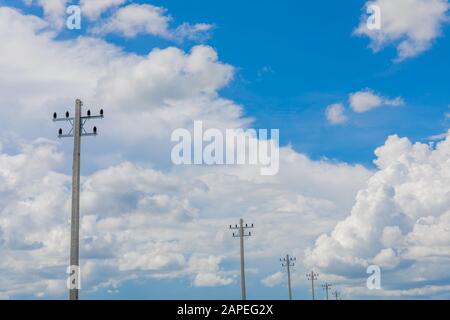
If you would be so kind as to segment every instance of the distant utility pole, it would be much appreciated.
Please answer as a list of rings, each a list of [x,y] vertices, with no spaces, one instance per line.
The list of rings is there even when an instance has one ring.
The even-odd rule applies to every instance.
[[[246,296],[245,275],[244,254],[244,239],[245,237],[249,237],[251,236],[251,232],[245,233],[245,230],[248,229],[254,228],[254,226],[252,223],[250,226],[246,224],[244,226],[244,220],[240,218],[240,222],[239,225],[231,226],[230,224],[230,229],[233,230],[239,230],[239,231],[238,235],[233,232],[233,237],[240,238],[240,245],[241,267],[241,282],[242,300],[246,300]]]
[[[92,132],[87,132],[85,129],[86,122],[91,119],[102,118],[104,117],[103,110],[100,110],[100,115],[92,116],[89,109],[86,116],[82,116],[82,101],[77,99],[75,103],[75,116],[72,118],[67,110],[65,117],[59,119],[56,111],[53,115],[53,122],[65,121],[70,123],[72,127],[70,131],[66,134],[63,134],[63,130],[59,129],[58,137],[63,138],[74,137],[73,165],[72,188],[71,230],[70,257],[70,279],[69,300],[78,300],[79,294],[79,281],[80,277],[79,256],[79,232],[80,218],[79,214],[80,198],[80,162],[81,140],[82,136],[97,136],[97,128],[94,126]]]
[[[329,290],[332,286],[332,284],[330,284],[326,282],[326,283],[322,285],[322,287],[326,292],[326,300],[329,300]]]
[[[336,291],[334,291],[333,294],[335,298],[335,300],[341,300],[340,296],[340,292]]]
[[[291,278],[290,271],[290,267],[296,266],[295,265],[296,258],[295,257],[291,257],[287,254],[285,258],[280,259],[280,260],[282,263],[282,267],[286,267],[287,268],[288,284],[288,292],[289,300],[292,300]]]
[[[315,300],[314,283],[315,280],[317,280],[318,274],[314,273],[314,271],[309,272],[311,273],[306,274],[307,278],[307,279],[311,281],[312,296],[312,300]]]

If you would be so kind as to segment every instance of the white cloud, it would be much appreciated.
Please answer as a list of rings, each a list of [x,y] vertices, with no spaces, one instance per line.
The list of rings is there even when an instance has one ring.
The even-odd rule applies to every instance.
[[[450,264],[450,210],[450,177],[449,172],[450,142],[449,138],[437,144],[436,148],[420,143],[412,144],[408,139],[391,136],[383,147],[376,149],[378,172],[369,179],[367,188],[361,190],[358,194],[350,216],[338,223],[331,234],[320,236],[312,249],[306,251],[306,261],[309,266],[319,267],[323,272],[350,277],[355,274],[365,272],[365,267],[373,263],[381,265],[383,271],[390,270],[391,276],[383,281],[387,287],[395,291],[407,283],[411,287],[422,288],[440,281],[444,286],[449,276]]]
[[[211,273],[201,273],[197,274],[194,281],[194,285],[198,287],[203,287],[220,286],[229,285],[234,282],[233,281],[232,279],[223,278],[215,274]]]
[[[124,7],[119,8],[111,17],[91,30],[95,34],[100,34],[117,33],[131,39],[139,34],[149,34],[171,40],[177,41],[186,39],[193,40],[197,40],[206,37],[208,32],[212,29],[212,25],[202,23],[193,25],[186,23],[182,24],[174,30],[170,30],[171,17],[167,15],[167,9],[147,4],[131,4]]]
[[[348,118],[345,114],[345,108],[343,104],[331,104],[333,105],[329,105],[326,109],[326,117],[328,121],[332,124],[342,124],[346,122],[347,122]]]
[[[65,271],[68,257],[70,198],[70,175],[55,173],[60,170],[70,173],[70,144],[63,143],[57,145],[44,141],[23,145],[14,156],[10,149],[17,150],[17,141],[40,136],[53,137],[57,129],[50,119],[53,111],[63,112],[71,106],[75,97],[82,97],[86,106],[103,106],[108,117],[100,124],[101,140],[83,140],[83,152],[89,153],[89,157],[83,157],[82,202],[81,256],[84,290],[119,290],[121,283],[130,279],[185,277],[197,286],[228,285],[238,273],[238,246],[226,228],[242,216],[258,225],[254,232],[259,241],[247,241],[249,267],[259,268],[259,262],[279,254],[279,248],[298,254],[318,234],[326,232],[350,209],[355,195],[372,173],[364,167],[325,161],[314,161],[288,147],[280,149],[280,174],[272,177],[261,177],[258,167],[244,166],[214,167],[171,167],[170,158],[170,133],[175,128],[191,126],[194,120],[202,119],[206,125],[223,129],[249,126],[250,120],[242,117],[242,108],[231,101],[221,97],[219,91],[233,79],[234,67],[221,63],[215,50],[206,46],[196,46],[188,53],[176,48],[156,49],[144,56],[126,53],[100,39],[82,36],[73,40],[55,40],[54,33],[42,32],[45,22],[37,17],[24,15],[14,9],[1,7],[0,12],[0,38],[7,44],[0,57],[0,105],[9,107],[0,109],[1,118],[11,120],[3,123],[0,129],[5,152],[1,154],[0,229],[0,256],[5,257],[0,263],[0,296],[7,297],[28,294],[45,298],[65,292]],[[202,269],[195,261],[206,258],[208,267]],[[236,270],[223,270],[225,264],[236,266]],[[62,151],[69,156],[62,161]]]
[[[82,14],[87,16],[89,19],[93,20],[99,18],[100,15],[107,10],[113,8],[117,7],[125,3],[127,1],[125,0],[94,0],[96,1],[88,0],[81,0],[80,3],[82,11]]]
[[[449,134],[450,133],[446,132],[441,134],[431,136],[427,138],[430,141],[437,141],[445,139]]]
[[[196,273],[195,277],[193,281],[193,285],[198,287],[202,287],[223,286],[232,284],[234,282],[232,278],[220,274],[221,273],[219,265],[223,258],[214,256],[202,257],[195,256],[189,261],[190,268],[192,272]]]
[[[429,49],[432,45],[434,40],[441,35],[441,31],[443,24],[449,21],[448,12],[450,6],[447,0],[374,0],[366,3],[365,8],[370,4],[378,6],[381,10],[381,30],[369,30],[366,25],[367,17],[366,13],[362,15],[360,24],[354,34],[368,36],[371,41],[370,47],[376,52],[389,45],[396,46],[398,54],[397,60],[399,61],[416,56],[421,53]]]
[[[161,7],[145,4],[141,5],[137,4],[131,4],[118,10],[104,23],[93,30],[94,33],[102,34],[113,33],[119,33],[127,37],[131,38],[141,33],[146,33],[166,38],[170,38],[169,25],[171,18],[166,15],[167,10]]]
[[[188,23],[183,23],[175,29],[172,33],[173,33],[172,37],[180,40],[184,39],[202,41],[206,40],[209,36],[209,32],[213,29],[213,25],[205,23],[198,23],[193,25]]]
[[[402,106],[406,103],[404,101],[400,96],[394,99],[390,99],[379,95],[369,89],[366,89],[361,91],[349,94],[349,102],[352,109],[356,112],[361,113],[369,111],[373,109],[378,108],[384,106],[395,106],[393,107]]]
[[[363,185],[369,173],[363,169],[340,164],[316,163],[285,149],[284,154],[286,171],[277,179],[272,177],[270,181],[262,181],[257,169],[233,168],[225,172],[218,168],[183,168],[172,173],[165,173],[127,162],[101,170],[83,178],[81,202],[81,255],[84,288],[88,291],[117,287],[128,279],[143,277],[167,278],[190,277],[194,286],[221,286],[233,283],[237,270],[224,271],[220,264],[225,260],[234,261],[238,267],[237,243],[230,235],[227,226],[242,216],[258,223],[254,233],[258,241],[247,241],[249,260],[270,259],[279,252],[279,243],[285,243],[282,249],[298,250],[305,241],[330,228],[334,220],[335,212],[345,212],[357,189]],[[2,184],[6,189],[0,191],[0,244],[0,252],[5,258],[0,265],[2,294],[13,297],[19,293],[36,294],[40,291],[45,298],[54,294],[47,287],[47,281],[64,278],[68,252],[70,199],[70,176],[55,173],[54,169],[63,161],[55,146],[42,141],[24,147],[17,156],[0,155]],[[350,172],[352,179],[343,184],[341,179],[348,179]],[[299,226],[306,225],[309,220],[308,227],[300,231]],[[322,180],[327,180],[328,184],[324,189]],[[214,256],[218,252],[223,253],[220,257]],[[320,196],[315,189],[322,189]],[[47,270],[55,270],[50,276]],[[57,282],[64,288],[65,282]]]
[[[67,4],[70,1],[66,0],[23,0],[24,4],[30,5],[35,4],[41,6],[43,9],[45,18],[51,25],[57,29],[61,29],[63,26],[65,21],[64,17],[66,13]]]
[[[285,281],[285,274],[281,272],[278,272],[276,273],[266,277],[261,280],[262,284],[268,287],[274,287],[278,285],[279,285]]]
[[[214,167],[172,167],[169,162],[170,133],[174,128],[191,126],[193,120],[204,119],[209,126],[235,128],[249,125],[249,119],[242,118],[242,108],[231,101],[221,97],[219,91],[233,79],[234,68],[221,62],[215,50],[206,46],[198,46],[187,52],[174,48],[156,49],[144,56],[126,53],[102,40],[83,36],[75,40],[55,40],[54,34],[42,31],[44,20],[6,8],[0,8],[0,38],[7,44],[0,57],[0,92],[1,118],[12,120],[3,123],[0,129],[3,146],[0,158],[0,256],[0,297],[13,297],[24,293],[41,297],[61,296],[64,292],[69,239],[70,175],[56,173],[71,159],[62,159],[62,153],[70,155],[70,147],[42,140],[22,145],[15,154],[8,150],[17,148],[17,141],[39,136],[51,136],[56,129],[49,119],[53,110],[65,111],[80,94],[87,104],[104,107],[107,112],[100,141],[85,140],[83,147],[91,156],[83,158],[83,170],[90,171],[82,178],[82,230],[81,255],[84,290],[120,290],[121,282],[138,278],[189,278],[195,286],[229,285],[238,273],[238,246],[225,227],[242,216],[255,224],[254,236],[246,243],[250,268],[263,269],[262,262],[279,255],[280,247],[298,256],[321,234],[328,234],[351,208],[358,190],[364,188],[372,172],[360,166],[324,161],[314,161],[288,147],[280,148],[280,174],[272,177],[260,177],[258,168],[246,166]],[[343,244],[330,237],[323,236],[309,258],[331,268],[328,262],[346,275],[348,265],[356,266],[356,271],[374,259],[395,271],[410,259],[419,261],[407,273],[414,279],[445,279],[448,274],[448,265],[442,262],[448,255],[446,232],[441,231],[448,218],[443,212],[448,206],[446,194],[448,188],[447,143],[432,151],[421,145],[413,147],[405,140],[391,138],[385,146],[377,151],[380,171],[360,193],[354,210],[366,213],[337,237]],[[384,223],[384,215],[392,208],[402,213]],[[11,132],[21,133],[9,141],[2,140]],[[333,264],[333,247],[340,263]],[[233,265],[237,270],[224,270],[224,265]],[[405,254],[397,248],[409,247]],[[360,235],[355,244],[352,235]]]

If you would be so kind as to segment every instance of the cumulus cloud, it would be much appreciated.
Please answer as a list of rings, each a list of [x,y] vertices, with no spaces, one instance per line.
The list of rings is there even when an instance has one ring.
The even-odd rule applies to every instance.
[[[101,14],[109,9],[118,7],[126,2],[126,0],[94,0],[96,1],[88,0],[81,0],[80,3],[83,15],[86,15],[89,19],[94,20],[98,18]]]
[[[203,287],[222,286],[229,285],[233,283],[233,279],[229,277],[225,276],[219,274],[220,270],[219,265],[223,258],[214,256],[202,257],[194,256],[189,263],[191,271],[196,273],[195,277],[193,281],[193,285],[199,287]]]
[[[51,25],[57,29],[61,29],[63,26],[65,21],[64,18],[66,11],[67,5],[69,1],[67,0],[23,0],[24,4],[30,5],[35,4],[43,8],[45,18]]]
[[[0,253],[4,258],[0,264],[0,296],[11,297],[26,294],[41,297],[60,297],[65,290],[66,268],[68,259],[70,200],[70,156],[64,160],[62,154],[71,154],[70,146],[43,141],[23,144],[16,142],[39,136],[52,137],[57,129],[50,120],[53,111],[63,112],[71,107],[75,98],[82,96],[86,106],[103,106],[108,117],[100,125],[102,141],[83,140],[83,152],[89,153],[89,157],[83,157],[83,169],[81,205],[81,255],[84,290],[117,290],[125,280],[140,278],[189,278],[195,286],[232,285],[239,272],[236,241],[228,233],[227,226],[243,217],[256,224],[255,234],[259,241],[248,241],[248,256],[256,269],[259,262],[279,254],[279,247],[297,254],[319,234],[326,232],[350,209],[355,195],[372,173],[359,165],[312,160],[288,147],[280,148],[280,172],[277,176],[262,177],[257,166],[204,167],[172,167],[170,160],[170,133],[176,128],[190,128],[194,120],[202,119],[205,125],[220,129],[246,127],[252,122],[242,116],[242,107],[220,96],[219,91],[233,79],[234,68],[220,61],[216,51],[209,46],[197,46],[186,52],[176,48],[156,49],[143,56],[128,53],[100,39],[83,36],[72,40],[56,40],[54,33],[42,31],[46,24],[43,19],[3,6],[0,10],[0,37],[7,43],[0,57],[0,105],[9,107],[0,109],[1,119],[11,119],[3,122],[0,131],[3,138],[14,132],[21,134],[2,142],[1,166]],[[234,266],[225,271],[224,265]]]
[[[285,282],[285,275],[281,272],[277,272],[262,279],[261,282],[264,285],[268,287],[274,287],[281,284],[284,280]]]
[[[335,236],[322,236],[308,256],[308,262],[347,275],[349,265],[360,271],[360,267],[375,261],[394,272],[412,260],[417,262],[408,269],[408,276],[418,281],[446,279],[449,266],[444,263],[448,240],[442,229],[448,218],[443,212],[448,206],[447,142],[439,144],[435,150],[423,145],[414,146],[405,139],[393,138],[377,151],[379,171],[364,190],[366,182],[373,173],[361,166],[322,160],[314,161],[288,147],[280,147],[280,173],[276,176],[262,178],[257,167],[245,166],[211,167],[172,167],[168,150],[171,130],[181,127],[190,128],[194,120],[203,119],[206,125],[221,129],[246,127],[252,123],[242,116],[242,107],[220,96],[220,90],[233,80],[234,68],[220,61],[216,51],[209,46],[197,46],[188,52],[176,48],[154,49],[146,55],[130,54],[100,39],[83,36],[73,40],[57,40],[52,33],[44,32],[46,23],[40,18],[2,7],[0,11],[0,37],[5,44],[0,59],[0,104],[9,108],[0,108],[2,123],[0,130],[2,138],[15,131],[21,137],[2,142],[0,158],[0,253],[0,297],[15,297],[25,294],[41,297],[60,297],[64,293],[69,240],[70,192],[70,168],[64,168],[70,148],[45,140],[24,143],[16,142],[39,136],[53,136],[55,128],[48,118],[54,110],[65,111],[80,94],[87,105],[103,106],[107,111],[100,143],[84,140],[83,148],[91,155],[83,158],[81,242],[81,255],[84,290],[119,290],[122,283],[130,279],[163,278],[188,278],[196,286],[232,285],[238,273],[238,246],[225,227],[243,216],[247,221],[255,223],[254,238],[247,241],[249,268],[262,268],[261,262],[279,255],[280,247],[298,257],[321,234],[329,234],[339,220],[343,220],[354,204],[354,198],[360,189],[353,211],[367,214],[346,226]],[[435,292],[441,289],[422,287],[423,292]],[[393,219],[385,212],[396,212]]]
[[[444,24],[449,21],[448,12],[450,6],[447,0],[374,0],[366,3],[364,10],[370,5],[375,5],[379,7],[381,11],[381,29],[370,30],[366,25],[368,17],[365,13],[362,15],[360,24],[354,32],[358,35],[370,37],[371,42],[370,47],[376,52],[389,45],[395,46],[398,54],[397,61],[401,61],[408,58],[414,57],[427,50],[431,47],[435,39],[441,35],[441,30]]]
[[[342,164],[317,163],[287,150],[284,156],[286,169],[281,178],[263,182],[257,170],[236,167],[224,172],[219,168],[181,168],[169,174],[127,162],[98,171],[82,178],[81,211],[81,255],[84,290],[117,289],[123,281],[142,277],[167,278],[189,277],[195,287],[231,285],[239,270],[224,270],[222,263],[226,261],[238,265],[235,239],[229,236],[226,226],[236,221],[241,215],[258,222],[255,232],[259,242],[248,241],[248,257],[252,260],[271,258],[278,253],[280,244],[293,251],[298,250],[300,244],[331,227],[335,211],[345,213],[356,192],[364,183],[370,173],[363,169]],[[42,293],[42,297],[59,296],[64,290],[64,281],[52,282],[65,278],[69,239],[70,193],[70,176],[54,172],[63,160],[55,145],[45,141],[39,141],[31,145],[25,145],[17,155],[0,154],[1,170],[0,211],[0,253],[6,257],[0,264],[2,295],[12,297],[21,294],[37,295]],[[300,232],[298,226],[305,225],[308,220],[308,228]],[[328,181],[327,187],[323,188],[323,179]],[[343,188],[342,179],[349,179]],[[292,190],[302,190],[302,196]],[[321,196],[317,193],[316,189],[322,189]],[[334,177],[328,177],[331,170]],[[215,256],[218,251],[222,256]]]
[[[147,4],[131,4],[124,7],[119,8],[112,16],[102,23],[91,30],[95,34],[100,34],[117,33],[128,38],[132,38],[140,34],[149,34],[171,40],[179,41],[184,39],[197,40],[207,37],[207,33],[212,29],[212,25],[203,23],[192,25],[188,23],[184,23],[174,30],[170,29],[171,17],[167,15],[167,9]]]
[[[329,123],[334,124],[342,124],[346,122],[347,122],[348,118],[345,114],[345,108],[343,104],[332,104],[327,107],[325,113],[326,113],[326,117]]]
[[[446,132],[445,133],[434,135],[431,136],[427,138],[430,141],[437,141],[445,139],[449,134],[450,133]]]
[[[219,96],[217,92],[233,79],[234,67],[220,62],[215,50],[207,46],[195,46],[189,53],[173,47],[162,49],[155,49],[143,56],[122,53],[120,49],[96,38],[80,37],[72,40],[56,41],[53,33],[42,31],[46,24],[43,20],[34,16],[26,16],[13,9],[2,7],[0,11],[0,37],[9,44],[2,52],[0,59],[0,80],[3,84],[0,90],[0,102],[11,108],[1,108],[0,113],[4,119],[12,119],[0,129],[3,135],[10,131],[19,132],[25,137],[36,137],[44,130],[50,137],[57,129],[47,118],[53,111],[64,112],[72,107],[74,99],[82,95],[86,108],[97,108],[101,106],[108,111],[109,121],[105,121],[100,127],[106,138],[105,148],[92,151],[100,156],[114,149],[115,156],[102,159],[109,162],[114,158],[116,163],[122,159],[125,150],[131,148],[137,143],[144,143],[148,147],[139,149],[150,154],[152,146],[160,150],[161,165],[170,159],[170,133],[177,128],[190,128],[195,120],[202,119],[206,127],[227,128],[238,128],[248,124],[250,120],[242,118],[242,108],[233,102]],[[28,95],[21,95],[25,83]],[[37,120],[44,125],[38,128],[34,124]]]
[[[306,264],[318,267],[324,272],[349,277],[364,273],[367,266],[371,264],[377,264],[385,271],[389,271],[393,275],[383,282],[389,289],[398,290],[406,283],[425,290],[428,286],[440,281],[445,285],[449,275],[450,231],[450,177],[449,172],[450,142],[449,138],[437,144],[435,148],[429,145],[418,143],[413,144],[408,139],[390,136],[384,145],[376,150],[378,171],[369,179],[367,187],[359,191],[350,216],[338,223],[331,234],[324,234],[317,239],[314,247],[306,251]]]
[[[378,108],[384,106],[394,106],[392,107],[402,106],[405,104],[404,100],[400,97],[395,98],[391,99],[381,96],[369,89],[366,89],[361,91],[356,92],[349,95],[349,102],[352,109],[356,112],[361,113],[369,111],[373,109]]]

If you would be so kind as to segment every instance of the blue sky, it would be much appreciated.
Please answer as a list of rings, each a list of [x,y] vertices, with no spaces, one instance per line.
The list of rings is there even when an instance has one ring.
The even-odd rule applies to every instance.
[[[292,143],[296,150],[305,152],[315,158],[327,157],[350,162],[360,162],[370,165],[374,148],[382,144],[388,135],[395,133],[416,140],[424,140],[428,137],[443,132],[449,125],[443,121],[443,115],[448,109],[448,79],[450,43],[445,35],[450,26],[445,26],[443,37],[435,41],[433,48],[419,57],[399,64],[393,63],[396,48],[387,48],[375,55],[368,47],[368,39],[352,35],[358,23],[365,1],[353,1],[349,3],[284,1],[280,3],[267,0],[243,3],[239,1],[213,2],[196,0],[187,2],[179,1],[162,1],[153,3],[168,8],[177,21],[205,21],[215,24],[213,35],[206,43],[216,48],[222,61],[238,67],[237,79],[223,90],[223,94],[243,105],[247,115],[255,118],[255,126],[265,128],[277,127],[282,130],[282,143]],[[371,88],[388,96],[403,96],[408,106],[398,110],[384,109],[360,116],[353,116],[348,124],[342,127],[329,126],[324,119],[324,108],[331,103],[348,100],[348,94],[366,88]],[[138,38],[125,42],[115,39],[128,50],[145,53],[155,44],[155,38]],[[189,50],[190,42],[182,46]]]
[[[81,256],[87,275],[83,299],[239,299],[238,244],[225,227],[243,215],[258,227],[248,242],[248,297],[252,299],[285,299],[287,292],[279,258],[289,251],[296,255],[294,298],[308,299],[310,294],[305,272],[313,267],[348,298],[448,298],[448,239],[443,231],[449,222],[446,165],[450,140],[443,135],[449,128],[450,26],[448,22],[448,0],[432,0],[436,10],[419,7],[384,10],[385,0],[376,1],[382,8],[384,27],[377,33],[354,34],[359,25],[364,27],[365,1],[235,1],[179,0],[157,1],[125,1],[104,11],[93,20],[82,11],[82,30],[69,30],[56,25],[65,19],[64,14],[35,0],[31,6],[22,1],[0,0],[0,8],[18,8],[20,13],[0,9],[3,18],[14,17],[10,40],[6,31],[0,34],[12,45],[4,48],[6,58],[0,58],[0,77],[2,116],[0,151],[6,174],[0,177],[0,218],[22,209],[24,218],[48,210],[41,221],[12,220],[0,226],[0,250],[10,256],[11,266],[0,266],[0,298],[65,298],[57,282],[64,277],[64,249],[53,244],[65,241],[65,216],[69,200],[71,143],[54,139],[57,128],[45,118],[80,95],[90,103],[104,106],[107,117],[99,126],[101,135],[94,140],[83,140],[83,187],[82,214],[86,216]],[[251,128],[280,128],[281,157],[280,176],[263,179],[247,168],[176,168],[170,161],[170,131],[181,125],[189,126],[194,119],[235,126],[252,117]],[[104,27],[118,11],[133,5],[144,10],[146,4],[165,9],[158,18],[171,17],[168,29],[124,36],[122,29],[94,32],[94,27]],[[375,263],[384,266],[386,283],[383,293],[368,292],[365,287],[365,265]],[[207,38],[176,35],[178,25],[211,24]],[[383,102],[362,111],[350,99],[351,94],[369,94]],[[326,116],[329,105],[342,104],[345,120],[335,124]],[[32,250],[23,255],[17,248],[29,246],[28,240],[43,244],[36,256]],[[2,273],[24,284],[32,278],[33,286],[16,289]],[[26,13],[48,24],[43,30],[22,16]],[[410,57],[399,59],[402,45],[412,46]],[[378,35],[382,45],[377,53],[370,46]],[[23,275],[22,261],[31,261],[31,271]],[[176,64],[184,66],[180,72],[164,73]],[[189,65],[202,65],[189,79]],[[30,117],[17,121],[13,110]],[[31,239],[19,239],[28,227]],[[436,275],[419,273],[426,269],[435,270]],[[427,247],[426,258],[415,256]],[[55,204],[52,194],[61,198],[61,204]],[[319,282],[316,295],[324,296]],[[65,6],[79,2],[60,0]],[[360,235],[360,246],[351,243]],[[49,192],[37,189],[44,183]],[[426,147],[432,141],[440,148]],[[37,166],[26,161],[37,158]],[[407,21],[399,27],[396,19]],[[434,240],[433,232],[443,237]],[[29,49],[27,42],[39,47]],[[424,0],[410,0],[419,5]]]
[[[306,153],[316,159],[323,157],[371,166],[374,157],[373,150],[391,134],[407,136],[416,141],[425,141],[428,137],[444,132],[449,124],[442,116],[448,111],[448,78],[450,46],[447,34],[450,27],[444,24],[441,37],[434,40],[432,49],[401,63],[395,63],[395,47],[389,46],[375,54],[368,47],[369,39],[353,35],[366,1],[353,1],[344,5],[332,1],[300,3],[296,1],[285,1],[278,3],[267,0],[245,3],[238,1],[215,2],[195,0],[187,2],[176,1],[152,1],[151,4],[167,8],[175,24],[185,21],[210,23],[214,25],[212,36],[204,43],[216,48],[222,61],[237,67],[236,79],[221,91],[223,95],[244,106],[245,115],[255,118],[254,126],[260,128],[278,128],[282,129],[281,144],[291,143],[297,151]],[[369,88],[388,96],[402,96],[406,102],[406,107],[395,110],[382,109],[366,114],[352,116],[345,126],[329,126],[324,119],[324,109],[329,104],[348,101],[349,93]],[[150,35],[142,35],[132,39],[125,39],[116,35],[108,35],[105,39],[120,46],[127,51],[145,55],[155,47],[165,48],[175,43]],[[62,31],[61,38],[85,34],[87,28],[78,31]],[[192,40],[176,44],[187,51],[195,44]],[[41,14],[41,8],[18,5],[24,10]],[[147,1],[133,1],[133,3],[151,3]],[[8,5],[12,1],[2,1]]]

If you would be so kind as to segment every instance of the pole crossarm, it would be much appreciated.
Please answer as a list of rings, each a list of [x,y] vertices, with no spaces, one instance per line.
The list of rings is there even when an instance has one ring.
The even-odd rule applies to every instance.
[[[296,257],[290,257],[288,254],[287,257],[283,258],[280,258],[280,262],[282,262],[282,267],[291,267],[295,266]]]
[[[80,129],[80,136],[98,136],[97,127],[93,127],[91,132],[86,131],[85,127],[88,120],[103,119],[104,117],[104,112],[102,108],[98,115],[92,115],[90,110],[87,111],[87,115],[83,116],[79,115]],[[73,138],[74,136],[76,116],[71,118],[69,111],[67,111],[64,117],[58,117],[56,111],[53,115],[53,122],[67,122],[72,126],[67,134],[63,134],[63,130],[59,128],[58,138]],[[83,105],[80,100],[81,106]]]
[[[310,273],[306,274],[306,275],[308,279],[309,280],[310,280],[314,281],[318,279],[317,277],[320,275],[313,272],[315,271],[311,271]]]
[[[243,232],[239,232],[237,235],[234,231],[233,233],[233,237],[238,238],[239,238],[242,236],[246,237],[250,237],[252,235],[250,231],[247,233],[245,233],[245,230],[254,228],[254,225],[252,224],[250,225],[246,224],[242,226],[242,228]],[[240,225],[236,225],[234,226],[230,225],[230,230],[237,230],[241,231],[241,227]]]

